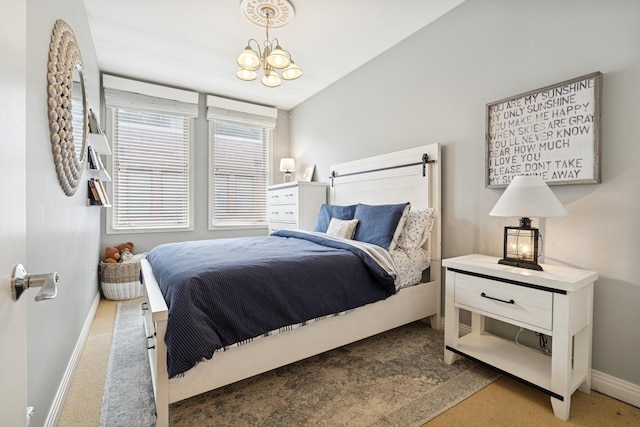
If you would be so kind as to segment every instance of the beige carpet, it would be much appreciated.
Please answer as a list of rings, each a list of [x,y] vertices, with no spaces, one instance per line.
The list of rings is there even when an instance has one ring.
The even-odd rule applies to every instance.
[[[640,409],[596,392],[588,394],[577,392],[573,395],[570,421],[564,422],[554,417],[548,396],[509,378],[502,377],[469,398],[425,424],[426,427],[442,426],[640,426]],[[92,326],[89,338],[84,350],[59,423],[60,427],[91,426],[99,426],[99,421],[113,325],[115,317],[117,302],[102,300]]]

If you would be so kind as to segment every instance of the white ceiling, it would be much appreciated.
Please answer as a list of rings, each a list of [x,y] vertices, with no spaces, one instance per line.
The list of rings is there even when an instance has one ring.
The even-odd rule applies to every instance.
[[[270,30],[270,38],[277,37],[283,48],[289,51],[304,74],[295,81],[284,81],[279,88],[266,88],[259,81],[245,82],[234,77],[237,69],[235,58],[251,37],[262,43],[265,38],[265,30],[248,21],[241,12],[239,0],[84,0],[100,71],[235,99],[244,100],[289,110],[444,14],[465,0],[291,0],[295,9],[295,20],[287,26]]]

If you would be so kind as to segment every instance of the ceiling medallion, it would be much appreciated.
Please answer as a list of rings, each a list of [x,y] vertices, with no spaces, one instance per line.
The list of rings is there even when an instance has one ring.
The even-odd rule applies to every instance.
[[[267,21],[270,28],[279,28],[287,25],[295,18],[295,11],[293,5],[287,0],[241,0],[240,7],[245,18],[251,22],[263,28],[267,26]],[[269,16],[267,20],[267,13]]]
[[[288,0],[241,0],[241,9],[245,17],[255,24],[265,28],[266,40],[261,44],[255,39],[249,39],[245,48],[235,59],[239,67],[235,76],[244,81],[254,81],[258,76],[257,70],[261,68],[265,71],[261,81],[264,86],[272,88],[280,86],[282,80],[294,80],[302,76],[302,70],[295,64],[289,51],[282,48],[277,38],[270,39],[269,29],[273,27],[282,27],[292,21],[294,17],[294,8]]]

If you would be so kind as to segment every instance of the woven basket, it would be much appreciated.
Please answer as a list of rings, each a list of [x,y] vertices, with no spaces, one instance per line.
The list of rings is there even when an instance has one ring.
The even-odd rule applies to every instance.
[[[106,298],[112,300],[124,300],[136,298],[142,296],[142,285],[140,281],[140,261],[135,262],[119,263],[108,263],[100,262],[99,269],[99,273],[102,290]]]

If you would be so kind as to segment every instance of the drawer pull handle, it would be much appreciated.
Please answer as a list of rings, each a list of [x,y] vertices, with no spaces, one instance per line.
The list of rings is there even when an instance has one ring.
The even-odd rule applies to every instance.
[[[143,311],[149,310],[148,309],[148,307],[147,302],[143,302],[142,304],[141,302],[141,307]]]
[[[483,291],[481,294],[481,298],[482,297],[493,300],[509,304],[515,304],[515,301],[512,299],[508,300],[505,300],[493,297],[486,295]]]

